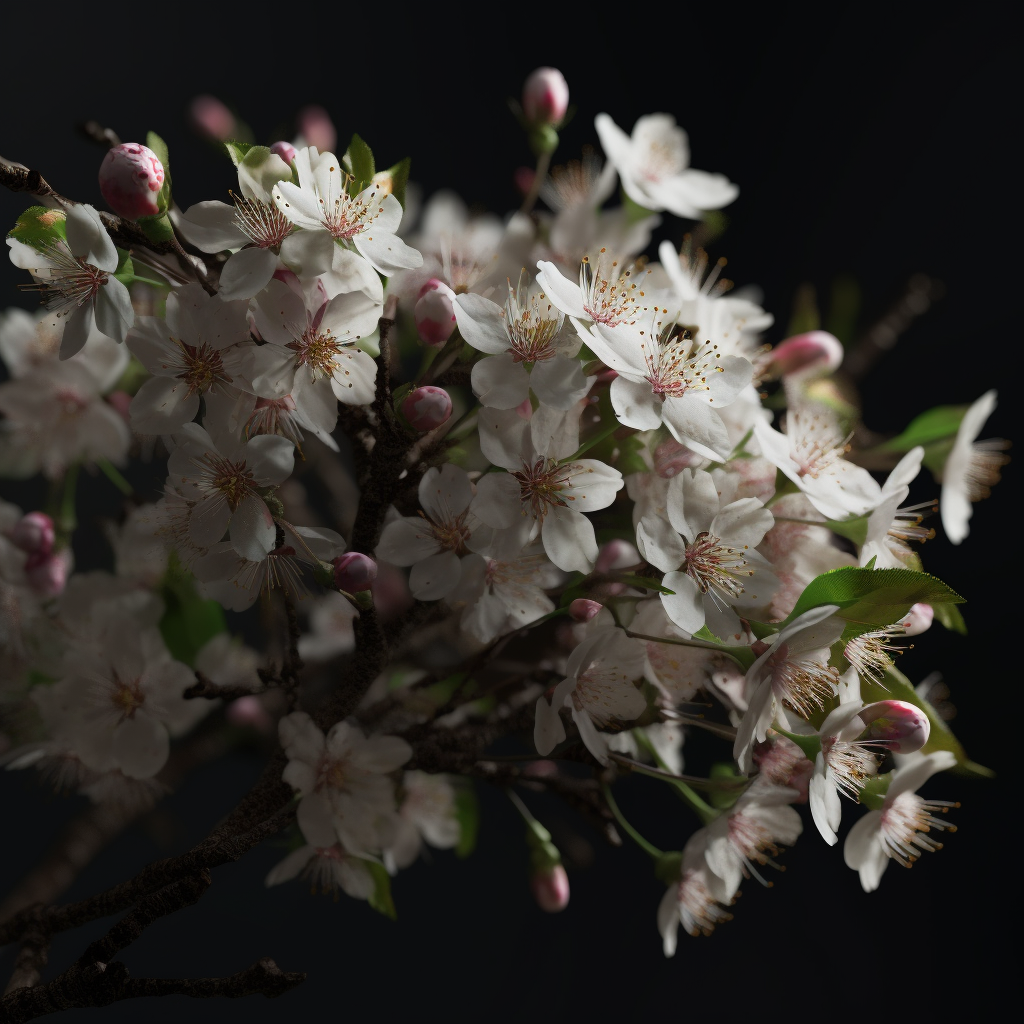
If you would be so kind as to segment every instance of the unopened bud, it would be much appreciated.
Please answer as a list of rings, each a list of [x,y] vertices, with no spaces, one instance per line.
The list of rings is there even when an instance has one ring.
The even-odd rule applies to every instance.
[[[274,731],[274,721],[257,696],[249,695],[237,699],[229,703],[225,712],[227,720],[233,725],[254,729],[260,733],[269,734]]]
[[[837,338],[825,331],[816,330],[786,339],[773,349],[769,356],[771,371],[775,376],[786,376],[811,372],[829,373],[838,368],[843,358],[843,347]]]
[[[866,706],[858,715],[868,728],[861,740],[880,742],[895,753],[907,754],[919,750],[927,743],[930,733],[930,722],[922,709],[907,702],[896,700],[885,700]]]
[[[213,95],[200,95],[193,99],[189,108],[189,116],[193,126],[202,134],[222,142],[235,137],[237,133],[236,119],[227,106]]]
[[[299,131],[305,141],[306,145],[314,147],[321,153],[334,151],[337,141],[337,131],[327,111],[322,107],[313,105],[305,108],[300,112],[298,117]]]
[[[287,165],[291,165],[295,158],[297,150],[291,143],[284,141],[276,141],[269,147],[271,152],[281,157]]]
[[[15,525],[11,532],[10,537],[13,543],[22,550],[32,555],[48,557],[52,550],[55,538],[54,521],[47,515],[41,512],[30,512],[22,517]]]
[[[621,539],[615,539],[605,544],[600,550],[595,565],[595,571],[599,573],[606,573],[624,569],[638,564],[641,560],[638,550],[632,543]]]
[[[52,554],[45,556],[31,556],[25,566],[25,578],[31,589],[40,596],[46,598],[59,596],[65,588],[68,571],[67,561],[58,554]]]
[[[454,332],[456,325],[456,318],[454,308],[454,293],[448,285],[436,278],[432,278],[421,288],[414,309],[414,316],[417,333],[421,341],[428,346],[437,347],[443,346]]]
[[[350,552],[334,558],[334,581],[337,588],[351,594],[355,594],[368,590],[377,576],[377,563],[367,555],[356,552]]]
[[[591,620],[602,610],[603,606],[599,602],[583,598],[579,598],[572,601],[569,606],[569,614],[572,619],[579,623],[583,623]]]
[[[530,877],[530,886],[538,906],[546,912],[555,913],[563,910],[567,907],[570,895],[568,878],[564,867],[560,864],[556,864],[550,867],[538,870]]]
[[[569,100],[569,88],[565,79],[561,72],[551,67],[540,67],[531,73],[523,84],[522,107],[527,121],[534,124],[556,125],[561,122],[567,111]]]
[[[914,636],[923,633],[929,629],[934,619],[934,610],[930,604],[918,603],[912,606],[902,621],[905,636]]]
[[[113,211],[120,216],[131,220],[158,215],[162,212],[159,201],[165,178],[164,167],[154,152],[147,147],[137,143],[125,143],[109,150],[101,165],[99,173],[99,184],[102,195]]]
[[[417,388],[410,392],[401,403],[401,411],[406,420],[413,429],[423,433],[443,425],[450,417],[452,412],[452,402],[448,393],[442,388],[427,385]]]

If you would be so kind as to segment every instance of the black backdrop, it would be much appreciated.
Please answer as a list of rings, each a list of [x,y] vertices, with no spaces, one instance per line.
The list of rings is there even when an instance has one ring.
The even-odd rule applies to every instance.
[[[826,296],[837,274],[852,274],[862,292],[859,332],[889,310],[916,271],[943,282],[945,294],[866,378],[866,421],[874,430],[894,431],[932,404],[969,401],[996,385],[1002,402],[983,435],[1013,437],[1016,280],[1008,256],[1012,203],[1006,145],[1011,126],[1008,27],[979,14],[894,13],[851,6],[824,14],[786,8],[752,16],[721,8],[696,14],[682,9],[663,25],[647,7],[634,18],[591,11],[569,21],[522,7],[404,19],[397,11],[312,10],[296,3],[260,20],[251,12],[165,10],[158,15],[20,20],[7,32],[0,153],[39,169],[59,191],[101,205],[94,175],[102,152],[74,134],[74,124],[93,117],[131,141],[153,127],[169,142],[179,205],[219,196],[232,182],[231,168],[187,130],[184,113],[189,97],[209,91],[234,104],[263,141],[282,136],[299,106],[316,101],[328,107],[343,137],[358,130],[385,162],[409,154],[426,194],[443,185],[498,211],[514,206],[512,171],[530,157],[504,101],[538,63],[562,67],[578,109],[555,162],[595,143],[593,115],[605,109],[627,130],[639,114],[666,109],[690,132],[694,166],[725,173],[742,187],[713,255],[727,255],[733,280],[760,284],[777,321],[768,340],[781,340],[795,290],[808,281]],[[676,959],[663,961],[654,916],[662,889],[639,850],[608,851],[584,823],[572,822],[597,853],[592,866],[572,871],[570,909],[551,918],[535,908],[525,886],[525,855],[515,814],[499,794],[481,792],[484,818],[478,851],[465,863],[442,851],[396,878],[397,925],[354,901],[310,898],[300,884],[263,891],[262,878],[281,852],[266,846],[218,872],[202,903],[155,925],[123,957],[134,975],[226,975],[267,954],[285,969],[309,971],[307,984],[278,1002],[125,1004],[77,1013],[82,1021],[180,1020],[342,1018],[516,1021],[574,1014],[631,1020],[697,1011],[732,1020],[753,1012],[910,1011],[934,999],[929,1015],[944,1020],[961,997],[994,996],[1002,971],[998,923],[1012,917],[1016,886],[1007,831],[1013,692],[1020,681],[1010,646],[1010,605],[1004,586],[1017,560],[1009,510],[1015,466],[990,500],[976,507],[970,539],[957,549],[940,537],[924,548],[926,567],[968,597],[969,639],[932,629],[899,664],[914,680],[941,668],[960,712],[955,725],[971,754],[1000,772],[993,782],[946,775],[926,792],[961,800],[958,834],[909,873],[893,866],[872,896],[810,830],[784,859],[789,869],[769,892],[749,882],[730,922],[708,939],[681,937]],[[80,876],[68,896],[80,898],[200,838],[259,771],[258,759],[240,754],[194,778]],[[44,798],[28,776],[0,774],[4,835],[0,856],[4,889],[37,859],[77,804]],[[651,840],[666,848],[680,845],[691,828],[651,781],[626,783],[622,799]],[[57,968],[79,953],[95,930],[58,937],[51,958]],[[1,272],[5,304],[23,302],[6,262]],[[24,199],[3,194],[0,221],[12,224]],[[3,484],[3,495],[29,505],[32,489]],[[536,800],[537,812],[551,824],[555,808]],[[12,963],[9,949],[0,955],[3,977]]]

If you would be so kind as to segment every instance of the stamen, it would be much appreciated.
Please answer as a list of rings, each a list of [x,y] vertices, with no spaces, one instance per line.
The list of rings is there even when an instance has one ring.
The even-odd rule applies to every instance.
[[[711,590],[717,590],[729,600],[735,599],[744,592],[742,577],[752,577],[755,571],[746,568],[748,563],[740,550],[723,544],[721,540],[707,532],[698,534],[693,542],[686,547],[683,571],[694,580],[702,593],[707,594]]]
[[[235,218],[239,228],[248,236],[257,247],[265,249],[277,249],[286,237],[295,229],[278,207],[253,198],[246,198],[230,192],[235,204]]]

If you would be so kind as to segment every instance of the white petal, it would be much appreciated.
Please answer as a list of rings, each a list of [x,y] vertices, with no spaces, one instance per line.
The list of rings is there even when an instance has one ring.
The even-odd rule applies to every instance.
[[[219,293],[224,300],[247,299],[254,296],[270,283],[278,264],[278,258],[271,250],[254,247],[240,250],[227,260],[221,272]]]
[[[405,517],[391,522],[385,526],[375,552],[377,558],[397,566],[413,565],[437,553],[440,546],[429,526],[422,518]]]
[[[664,401],[663,418],[676,440],[704,457],[719,461],[727,460],[732,448],[727,429],[718,413],[707,403],[694,395],[685,394],[679,398],[669,397]]]
[[[592,523],[581,513],[574,510],[555,507],[545,516],[542,528],[542,536],[545,552],[555,565],[567,572],[576,571],[588,573],[592,570],[598,554],[598,548]]]
[[[98,212],[89,204],[77,204],[66,210],[66,236],[69,247],[74,255],[102,271],[111,273],[116,269],[118,260],[116,249],[105,228]]]
[[[703,597],[696,583],[687,574],[673,571],[666,574],[661,584],[675,593],[660,595],[663,606],[670,619],[680,628],[690,635],[696,632],[705,624],[705,614]]]
[[[567,411],[576,406],[588,393],[596,378],[586,376],[578,359],[572,357],[557,356],[535,364],[530,374],[530,386],[542,404],[558,410]]]
[[[495,354],[509,350],[510,344],[505,328],[503,311],[495,302],[474,293],[465,293],[456,297],[453,303],[458,328],[464,340],[473,347],[488,354]]]
[[[233,549],[242,557],[254,562],[262,561],[276,546],[276,532],[274,520],[265,502],[259,496],[250,494],[243,498],[232,516],[229,528],[229,534]]]
[[[103,334],[119,342],[124,341],[134,322],[134,312],[128,290],[123,283],[110,277],[97,294],[95,301],[95,315],[97,329]]]
[[[445,551],[422,560],[414,565],[410,573],[409,584],[413,595],[416,599],[425,601],[438,600],[446,596],[458,585],[461,575],[461,561],[453,551]]]
[[[208,201],[193,205],[183,214],[179,222],[179,229],[186,240],[204,252],[213,253],[241,247],[249,242],[248,236],[239,228],[234,206],[217,201]]]
[[[647,382],[637,382],[622,376],[618,376],[611,381],[610,396],[616,415],[623,425],[640,430],[656,430],[662,424],[663,402],[660,396],[656,396]]]
[[[494,355],[486,356],[474,364],[471,375],[471,381],[473,392],[483,405],[493,409],[506,410],[514,409],[529,397],[530,375],[521,363],[516,363],[510,352],[502,352]]]
[[[423,262],[422,255],[396,235],[372,226],[354,237],[353,241],[358,251],[379,273],[389,276],[400,270],[419,268]]]
[[[553,263],[541,261],[537,263],[538,271],[536,280],[554,306],[566,315],[583,319],[589,319],[583,305],[582,295],[578,284],[566,279]]]
[[[685,558],[685,543],[670,523],[657,516],[644,516],[636,528],[637,547],[643,558],[664,572],[672,572],[679,569]]]
[[[140,710],[131,718],[124,719],[114,730],[112,752],[122,772],[129,777],[138,779],[151,778],[163,767],[168,757],[170,741],[166,727],[153,716]]]

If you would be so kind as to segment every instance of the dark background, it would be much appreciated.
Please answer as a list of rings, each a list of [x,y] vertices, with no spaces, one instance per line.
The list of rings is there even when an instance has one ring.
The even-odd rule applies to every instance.
[[[904,16],[852,6],[825,16],[784,7],[756,17],[720,8],[659,23],[651,7],[635,16],[592,11],[568,22],[526,7],[404,21],[399,14],[292,5],[261,22],[252,10],[188,18],[178,7],[155,23],[26,22],[9,35],[0,153],[39,169],[60,192],[101,206],[95,175],[103,152],[75,135],[74,124],[93,117],[130,141],[155,128],[169,143],[178,205],[221,196],[233,181],[232,169],[189,131],[184,114],[189,97],[210,91],[235,106],[262,142],[289,136],[294,111],[313,101],[328,107],[343,139],[356,130],[370,142],[382,166],[408,154],[426,194],[445,185],[498,212],[517,205],[511,174],[531,157],[505,102],[539,63],[563,68],[577,109],[555,163],[597,143],[592,117],[604,109],[627,131],[642,113],[669,110],[690,133],[694,167],[725,173],[742,188],[711,254],[728,256],[731,279],[760,285],[777,321],[767,340],[781,341],[797,287],[810,281],[825,307],[835,278],[851,274],[861,291],[855,338],[886,314],[918,271],[944,284],[944,297],[914,323],[864,380],[867,426],[892,433],[933,404],[969,402],[994,385],[1003,401],[981,436],[1012,437],[1019,286],[1009,252],[1014,204],[1006,149],[1011,130],[1009,28],[979,12],[950,17],[922,6]],[[526,857],[515,813],[500,794],[481,790],[483,821],[478,850],[467,862],[439,851],[395,879],[396,925],[356,901],[310,898],[300,883],[264,891],[261,878],[282,853],[268,844],[218,872],[202,903],[153,926],[123,957],[134,975],[227,975],[268,954],[284,969],[309,971],[307,983],[278,1002],[125,1004],[77,1013],[81,1020],[180,1020],[342,1018],[515,1021],[571,1015],[629,1019],[701,1012],[736,1021],[751,1014],[918,1007],[939,1021],[963,998],[995,995],[1002,978],[1000,925],[1015,914],[1017,884],[1008,828],[1016,671],[1006,583],[1018,561],[1010,517],[1013,465],[992,499],[976,507],[968,542],[954,548],[941,535],[922,550],[926,568],[967,596],[968,639],[933,628],[899,664],[914,681],[941,668],[960,713],[953,724],[971,755],[999,772],[995,781],[944,775],[925,794],[962,801],[958,833],[909,872],[891,865],[878,892],[865,896],[838,848],[825,848],[810,824],[770,891],[748,882],[731,921],[706,940],[682,936],[675,960],[663,961],[654,917],[663,889],[637,849],[609,850],[583,822],[566,819],[595,850],[594,865],[571,871],[571,906],[558,917],[541,914],[525,888]],[[81,898],[200,838],[259,774],[259,758],[240,753],[192,777],[141,827],[132,829],[82,874],[67,897]],[[37,861],[78,802],[44,797],[29,774],[0,774],[6,838],[0,850],[5,885]],[[621,804],[653,842],[678,848],[695,825],[653,779],[624,783]],[[98,929],[58,937],[50,961],[62,969]],[[27,301],[11,287],[20,278],[3,263],[4,304]],[[11,223],[27,202],[3,193],[0,220]],[[536,812],[555,830],[559,809],[534,798]],[[938,493],[926,477],[913,496],[921,501]],[[2,494],[23,502],[23,489],[4,484]],[[0,955],[0,976],[9,975],[10,949]]]

